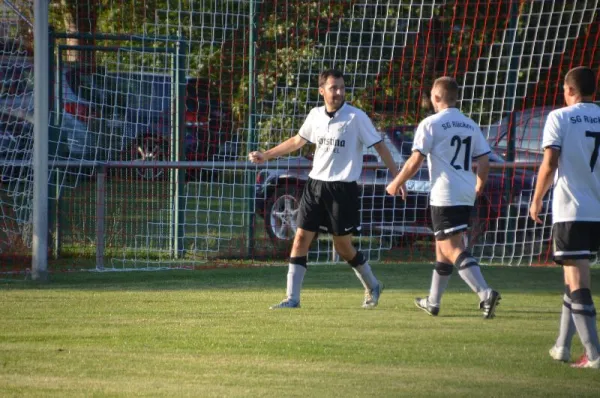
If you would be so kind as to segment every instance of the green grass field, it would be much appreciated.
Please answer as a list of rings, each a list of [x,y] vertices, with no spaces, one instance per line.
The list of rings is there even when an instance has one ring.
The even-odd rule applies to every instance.
[[[374,264],[375,274],[387,284],[379,307],[370,311],[361,309],[362,289],[346,265],[310,266],[304,285],[301,309],[272,311],[267,308],[284,297],[286,267],[230,268],[195,271],[116,273],[65,273],[52,275],[51,283],[39,286],[29,281],[2,281],[0,287],[0,396],[195,396],[208,397],[419,396],[562,396],[600,396],[600,371],[584,369],[578,370],[551,360],[547,353],[556,338],[562,291],[561,268],[528,268],[486,267],[483,272],[491,285],[502,292],[503,298],[495,320],[482,320],[477,298],[455,274],[436,319],[414,308],[413,296],[428,292],[432,265],[406,265]],[[583,352],[577,337],[573,349],[573,360]],[[593,270],[593,286],[600,287],[600,272]]]

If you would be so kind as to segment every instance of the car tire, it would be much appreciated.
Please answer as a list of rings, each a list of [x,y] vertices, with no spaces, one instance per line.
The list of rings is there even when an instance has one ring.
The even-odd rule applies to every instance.
[[[288,246],[293,242],[297,227],[296,220],[299,208],[300,199],[303,187],[289,185],[277,187],[273,192],[268,199],[265,206],[264,224],[266,233],[277,246],[285,245]]]

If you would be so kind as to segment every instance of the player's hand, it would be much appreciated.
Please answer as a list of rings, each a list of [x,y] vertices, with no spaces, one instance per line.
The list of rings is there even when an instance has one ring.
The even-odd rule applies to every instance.
[[[539,218],[539,214],[542,208],[542,200],[541,199],[537,200],[533,200],[529,210],[530,218],[539,224],[542,224],[542,220]]]
[[[405,184],[402,184],[399,189],[400,193],[401,196],[403,200],[406,200],[407,196],[407,189]]]
[[[249,153],[248,157],[250,161],[251,162],[257,164],[261,164],[265,162],[266,160],[264,155],[265,154],[260,151],[254,151]]]
[[[390,196],[395,196],[397,192],[397,187],[395,183],[393,182],[392,182],[386,186],[386,190],[387,194],[392,195]]]
[[[403,200],[405,200],[407,196],[407,190],[405,184],[398,186],[396,183],[392,182],[386,187],[386,192],[390,195],[395,196],[399,194],[400,194]]]
[[[481,186],[477,186],[476,189],[476,197],[479,198],[483,193],[483,187]]]

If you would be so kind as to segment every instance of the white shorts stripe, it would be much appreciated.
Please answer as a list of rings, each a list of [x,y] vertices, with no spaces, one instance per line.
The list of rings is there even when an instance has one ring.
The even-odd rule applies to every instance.
[[[556,256],[575,255],[590,255],[593,253],[588,250],[580,250],[578,251],[558,251],[554,252],[555,257]]]
[[[453,233],[451,232],[457,231],[468,228],[468,226],[467,224],[463,224],[458,226],[443,230],[443,233],[446,234]]]

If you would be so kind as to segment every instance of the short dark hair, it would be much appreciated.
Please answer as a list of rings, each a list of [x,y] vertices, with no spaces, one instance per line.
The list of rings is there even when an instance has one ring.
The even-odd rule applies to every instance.
[[[442,99],[447,103],[451,104],[455,103],[458,99],[458,93],[459,89],[457,81],[451,77],[446,76],[438,78],[434,81],[433,88],[438,87],[442,90]]]
[[[319,82],[319,87],[322,87],[327,81],[329,77],[340,78],[344,79],[344,76],[342,72],[336,69],[330,69],[320,72],[318,84]]]
[[[592,69],[588,67],[583,66],[579,66],[574,68],[569,71],[565,77],[565,82],[568,86],[572,87],[582,96],[591,96],[595,94],[596,90],[596,77]]]

